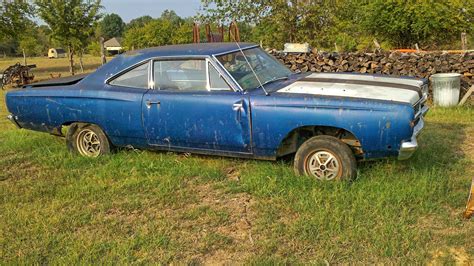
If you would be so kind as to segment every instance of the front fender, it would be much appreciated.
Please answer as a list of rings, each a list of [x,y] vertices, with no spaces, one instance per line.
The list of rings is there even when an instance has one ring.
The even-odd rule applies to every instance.
[[[383,157],[396,156],[401,145],[401,141],[410,138],[412,131],[410,124],[414,117],[413,109],[409,104],[369,100],[340,98],[312,97],[295,97],[287,98],[267,96],[257,96],[252,103],[252,115],[254,150],[257,155],[262,154],[269,156],[276,156],[276,152],[280,144],[289,133],[297,128],[308,126],[322,126],[340,128],[352,133],[360,142],[364,153],[364,159],[370,159]]]

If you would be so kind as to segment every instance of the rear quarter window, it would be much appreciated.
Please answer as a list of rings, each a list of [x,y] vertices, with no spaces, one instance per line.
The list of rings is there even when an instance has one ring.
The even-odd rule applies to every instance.
[[[115,78],[110,82],[108,83],[111,85],[127,87],[136,88],[140,88],[147,89],[148,87],[148,70],[149,66],[148,62],[147,62],[128,71],[122,74]]]

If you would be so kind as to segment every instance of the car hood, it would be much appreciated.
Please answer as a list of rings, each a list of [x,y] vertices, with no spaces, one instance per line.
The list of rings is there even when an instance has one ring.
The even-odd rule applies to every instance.
[[[279,93],[305,94],[331,96],[356,98],[380,100],[393,101],[414,104],[420,99],[422,92],[422,87],[425,83],[422,79],[406,78],[386,76],[368,75],[341,73],[313,73],[277,91]]]

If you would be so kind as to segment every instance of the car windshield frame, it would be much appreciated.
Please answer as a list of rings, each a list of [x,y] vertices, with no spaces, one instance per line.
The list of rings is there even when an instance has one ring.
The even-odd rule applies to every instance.
[[[247,91],[255,89],[267,84],[285,79],[287,79],[293,72],[277,59],[258,46],[245,49],[233,51],[223,54],[215,55],[215,58],[241,88],[243,91]],[[257,75],[258,79],[254,76]]]

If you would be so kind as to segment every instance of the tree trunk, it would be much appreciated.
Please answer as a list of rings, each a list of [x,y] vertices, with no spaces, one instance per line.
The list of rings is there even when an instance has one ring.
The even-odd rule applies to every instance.
[[[80,55],[79,60],[81,71],[81,73],[84,73],[83,59],[84,49],[82,49],[79,55],[79,57]]]
[[[70,70],[70,74],[73,75],[75,75],[74,68],[74,60],[73,58],[74,54],[74,50],[71,45],[68,46],[69,54]]]
[[[102,65],[103,65],[107,62],[106,60],[105,51],[104,42],[104,38],[102,37],[100,37],[100,47],[101,57]]]
[[[24,66],[26,66],[27,65],[27,61],[25,51],[23,48],[22,50],[24,61]]]

